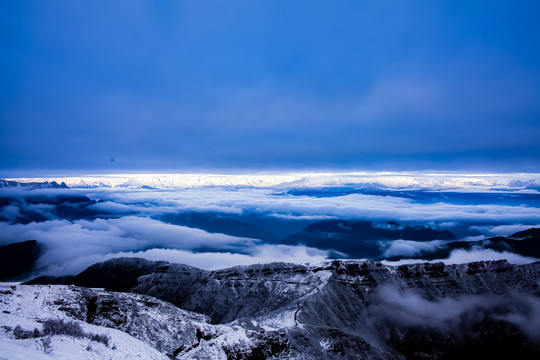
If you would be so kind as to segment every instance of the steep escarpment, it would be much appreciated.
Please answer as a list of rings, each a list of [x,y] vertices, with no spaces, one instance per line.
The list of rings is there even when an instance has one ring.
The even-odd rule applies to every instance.
[[[310,330],[313,338],[322,339],[334,349],[342,349],[341,354],[355,358],[344,351],[350,348],[349,340],[360,337],[371,345],[394,352],[408,359],[455,359],[496,358],[518,354],[522,358],[535,358],[540,352],[540,331],[535,330],[540,324],[536,317],[540,312],[540,294],[538,285],[540,264],[517,266],[509,264],[505,261],[483,262],[458,265],[426,264],[405,265],[395,268],[367,262],[335,262],[322,268],[332,271],[332,275],[322,289],[300,303],[296,320]],[[339,330],[344,336],[338,337],[328,336],[328,329]]]
[[[504,261],[480,262],[456,265],[432,263],[386,266],[378,262],[337,260],[305,265],[278,263],[237,267],[215,271],[207,271],[183,265],[162,262],[156,263],[138,259],[115,259],[95,265],[84,272],[84,279],[93,278],[92,286],[121,282],[125,276],[131,292],[167,301],[186,311],[206,315],[208,330],[227,326],[251,333],[249,350],[239,352],[229,346],[229,358],[266,358],[271,357],[317,359],[369,358],[376,359],[467,359],[477,357],[479,353],[491,355],[496,358],[502,354],[519,354],[520,358],[537,358],[540,353],[540,263],[516,266]],[[116,311],[114,316],[108,311],[101,321],[107,326],[122,326],[126,321],[105,320],[119,317],[125,311]],[[123,266],[129,266],[131,275],[117,270]],[[247,354],[253,357],[232,357],[232,352]],[[211,334],[213,330],[200,331],[199,338]],[[77,284],[81,276],[72,278],[71,282]],[[90,308],[104,303],[96,300]],[[86,321],[97,317],[87,315]],[[134,282],[134,273],[140,274]]]
[[[213,323],[226,323],[244,317],[267,316],[273,312],[277,311],[281,312],[296,309],[298,300],[317,292],[331,273],[325,272],[308,272],[305,266],[281,263],[276,263],[269,265],[255,265],[247,267],[238,267],[217,271],[202,273],[198,271],[194,272],[182,265],[171,265],[162,271],[153,273],[140,277],[138,285],[131,290],[138,293],[151,295],[171,302],[182,308],[202,313],[209,315]]]
[[[396,288],[413,290],[424,298],[430,300],[440,297],[464,295],[494,295],[517,291],[532,293],[537,290],[540,277],[540,263],[517,265],[510,264],[506,261],[476,262],[465,264],[422,263],[397,266],[386,266],[377,262],[350,260],[340,260],[304,265],[280,263],[241,266],[215,271],[203,270],[185,265],[121,258],[94,265],[70,280],[71,284],[90,287],[104,287],[110,290],[118,290],[118,284],[124,284],[120,290],[150,295],[170,302],[181,308],[208,314],[214,323],[227,322],[243,316],[254,316],[295,304],[301,299],[326,292],[336,295],[336,286],[348,292],[346,298],[368,299],[380,286],[392,286]]]

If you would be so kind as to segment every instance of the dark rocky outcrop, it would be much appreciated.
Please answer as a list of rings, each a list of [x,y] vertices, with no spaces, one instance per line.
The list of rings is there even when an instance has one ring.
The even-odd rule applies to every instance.
[[[540,228],[532,228],[518,232],[515,233],[508,237],[511,237],[509,238],[520,239],[531,237],[540,238]]]
[[[29,240],[23,242],[15,243],[0,247],[0,281],[18,280],[28,274],[32,269],[35,263],[39,257],[42,249],[36,240]]]
[[[60,277],[42,276],[30,280],[25,283],[30,285],[47,284],[68,284],[82,286],[90,288],[104,288],[110,291],[129,291],[138,284],[138,278],[143,275],[162,272],[163,267],[168,268],[169,262],[154,262],[136,258],[119,258],[101,263],[96,263],[77,275],[73,276],[64,276]]]

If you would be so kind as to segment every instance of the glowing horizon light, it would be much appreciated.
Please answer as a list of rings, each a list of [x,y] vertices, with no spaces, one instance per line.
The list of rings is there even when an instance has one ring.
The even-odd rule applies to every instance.
[[[428,189],[432,190],[459,189],[463,191],[472,190],[491,190],[498,187],[510,190],[540,190],[540,174],[536,173],[482,173],[413,172],[289,172],[285,173],[221,174],[217,173],[168,173],[126,174],[103,174],[76,176],[6,178],[6,180],[24,183],[35,182],[55,182],[59,184],[64,183],[71,188],[102,187],[122,187],[179,188],[221,186],[236,186],[261,188],[270,187],[317,187],[373,185],[393,189]]]

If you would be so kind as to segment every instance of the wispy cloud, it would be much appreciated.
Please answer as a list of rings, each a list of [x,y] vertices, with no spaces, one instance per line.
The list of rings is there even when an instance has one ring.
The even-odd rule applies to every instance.
[[[483,321],[490,318],[508,321],[517,325],[529,336],[536,339],[540,339],[540,300],[528,294],[513,293],[502,295],[485,296],[481,295],[463,295],[455,297],[442,297],[428,300],[419,293],[412,290],[404,290],[391,286],[382,286],[377,289],[376,300],[371,302],[368,316],[373,323],[390,319],[403,326],[418,327],[437,330],[444,333],[461,333],[476,322]]]
[[[398,256],[405,257],[409,256],[412,257],[416,257],[420,255],[425,252],[432,252],[436,250],[441,248],[444,242],[439,240],[424,242],[404,240],[396,240],[391,242],[388,248],[387,247],[383,253],[383,257],[391,257]]]
[[[475,248],[468,250],[460,249],[453,250],[447,258],[444,258],[427,261],[423,259],[405,259],[394,261],[383,260],[382,263],[389,265],[396,266],[406,264],[429,262],[434,263],[441,262],[449,265],[452,264],[459,264],[480,261],[507,260],[509,263],[519,265],[533,263],[539,261],[539,259],[520,255],[506,251],[498,252],[491,249],[476,249]],[[422,245],[416,244],[416,248],[415,246],[408,247],[404,249],[398,246],[397,250],[395,255],[413,256],[419,252],[418,248],[423,249]]]
[[[314,262],[326,259],[329,255],[326,251],[300,246],[270,245],[257,245],[245,250],[245,253],[221,252],[196,252],[185,250],[162,248],[156,248],[140,251],[113,252],[104,254],[96,254],[84,255],[67,260],[61,263],[54,263],[44,269],[40,270],[40,274],[56,275],[75,274],[95,263],[118,257],[134,257],[143,258],[152,261],[165,261],[193,266],[204,269],[212,270],[241,265],[246,265],[275,262],[300,263]]]

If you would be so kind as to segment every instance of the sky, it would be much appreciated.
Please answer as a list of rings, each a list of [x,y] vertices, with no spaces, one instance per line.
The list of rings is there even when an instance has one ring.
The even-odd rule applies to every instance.
[[[540,166],[540,5],[539,1],[369,1],[109,1],[0,1],[0,176],[117,172],[248,171],[323,169],[508,171],[539,172]]]

